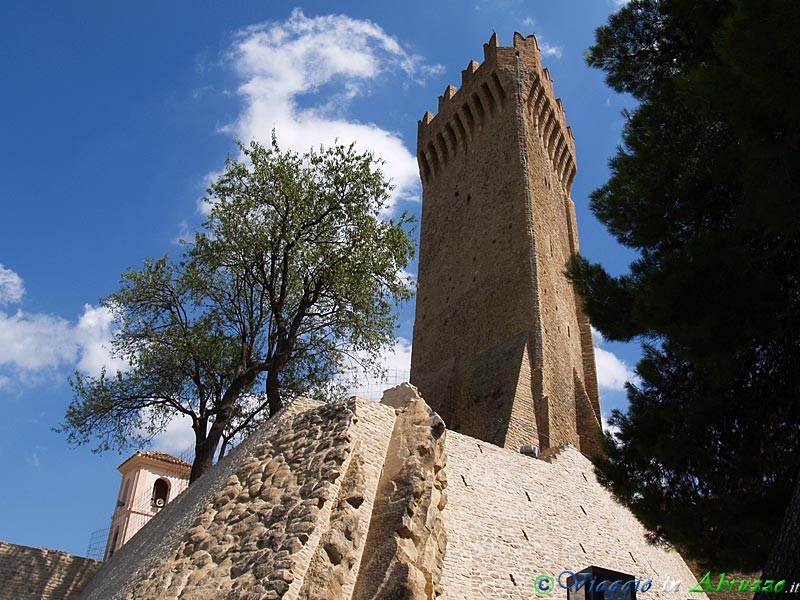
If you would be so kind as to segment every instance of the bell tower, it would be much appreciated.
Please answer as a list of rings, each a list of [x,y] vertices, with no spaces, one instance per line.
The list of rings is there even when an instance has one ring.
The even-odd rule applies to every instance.
[[[165,505],[188,487],[191,465],[187,462],[164,452],[152,451],[139,451],[129,458],[118,467],[122,477],[118,497],[112,518],[104,559],[108,559],[126,543]]]
[[[589,322],[564,271],[568,258],[579,251],[575,209],[569,193],[576,173],[575,144],[560,99],[555,98],[551,76],[542,66],[536,38],[515,33],[513,47],[501,47],[495,34],[484,48],[484,63],[471,62],[462,73],[461,88],[448,86],[439,100],[437,115],[427,112],[419,123],[417,153],[423,190],[418,287],[410,379],[451,429],[491,443],[517,450],[528,443],[543,449],[569,443],[590,454],[598,450],[600,411],[593,346]]]

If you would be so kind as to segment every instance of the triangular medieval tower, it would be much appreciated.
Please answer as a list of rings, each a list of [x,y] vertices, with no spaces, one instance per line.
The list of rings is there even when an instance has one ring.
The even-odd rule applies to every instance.
[[[576,173],[574,140],[548,71],[542,68],[536,38],[516,34],[513,47],[500,47],[495,34],[484,48],[484,64],[472,61],[462,73],[462,88],[448,87],[439,99],[438,115],[425,114],[418,128],[418,159],[423,186],[423,201],[416,315],[410,379],[452,430],[515,450],[528,443],[544,449],[569,443],[592,454],[597,448],[600,412],[592,339],[589,324],[572,287],[564,275],[566,260],[579,251],[574,208],[569,192]]]

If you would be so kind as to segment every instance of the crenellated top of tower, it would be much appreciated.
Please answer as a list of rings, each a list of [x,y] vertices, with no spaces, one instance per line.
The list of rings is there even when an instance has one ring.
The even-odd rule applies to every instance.
[[[527,116],[526,122],[532,124],[546,148],[562,186],[569,193],[576,171],[575,148],[573,133],[566,123],[566,117],[561,100],[555,97],[552,79],[548,70],[541,65],[541,53],[534,35],[524,36],[515,32],[512,47],[500,46],[496,32],[484,46],[484,61],[480,64],[472,60],[462,72],[461,88],[449,85],[439,98],[437,115],[427,111],[418,124],[418,160],[423,184],[429,183],[447,166],[449,160],[465,150],[499,111],[517,110],[520,100]]]

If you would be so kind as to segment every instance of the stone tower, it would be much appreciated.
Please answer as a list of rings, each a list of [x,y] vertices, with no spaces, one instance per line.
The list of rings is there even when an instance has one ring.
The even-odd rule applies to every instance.
[[[597,450],[600,410],[590,325],[564,272],[566,261],[579,251],[575,211],[569,192],[576,173],[575,144],[560,99],[556,99],[548,70],[542,68],[536,38],[515,33],[513,47],[500,47],[495,34],[484,48],[484,63],[471,62],[462,73],[461,89],[449,85],[439,100],[437,116],[426,112],[418,127],[418,156],[423,192],[418,288],[410,379],[450,429],[517,451],[525,443],[545,449],[568,442],[589,454]]]

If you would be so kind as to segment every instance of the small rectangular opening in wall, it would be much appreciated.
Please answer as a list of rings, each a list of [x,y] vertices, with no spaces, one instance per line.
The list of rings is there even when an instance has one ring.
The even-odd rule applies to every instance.
[[[629,554],[634,563],[636,563],[637,562],[635,558],[629,550]]]
[[[465,486],[465,487],[469,487],[463,474],[460,474],[461,478]]]
[[[581,473],[585,481],[588,482],[588,478],[586,477],[585,473],[581,472],[583,473]]]
[[[525,530],[523,529],[521,530],[525,540],[528,541],[529,541],[529,539]]]
[[[480,444],[477,444],[477,446],[481,454],[483,454],[482,448]]]
[[[530,502],[532,501],[530,496],[527,491],[525,491],[525,495],[526,495],[528,501]]]
[[[579,542],[579,545],[584,554],[586,554],[586,551],[582,544],[582,543]]]
[[[588,516],[587,512],[585,510],[582,505],[579,505],[584,515]]]
[[[568,587],[567,594],[567,600],[604,600],[611,597],[615,600],[636,600],[636,589],[634,585],[635,579],[632,575],[592,565],[568,577],[566,583]],[[595,589],[591,582],[598,583],[603,581],[612,582],[621,582],[622,586],[611,588]],[[581,544],[582,550],[586,551]]]
[[[514,574],[509,574],[510,579],[513,585],[516,586],[517,586],[517,584],[513,575]]]

